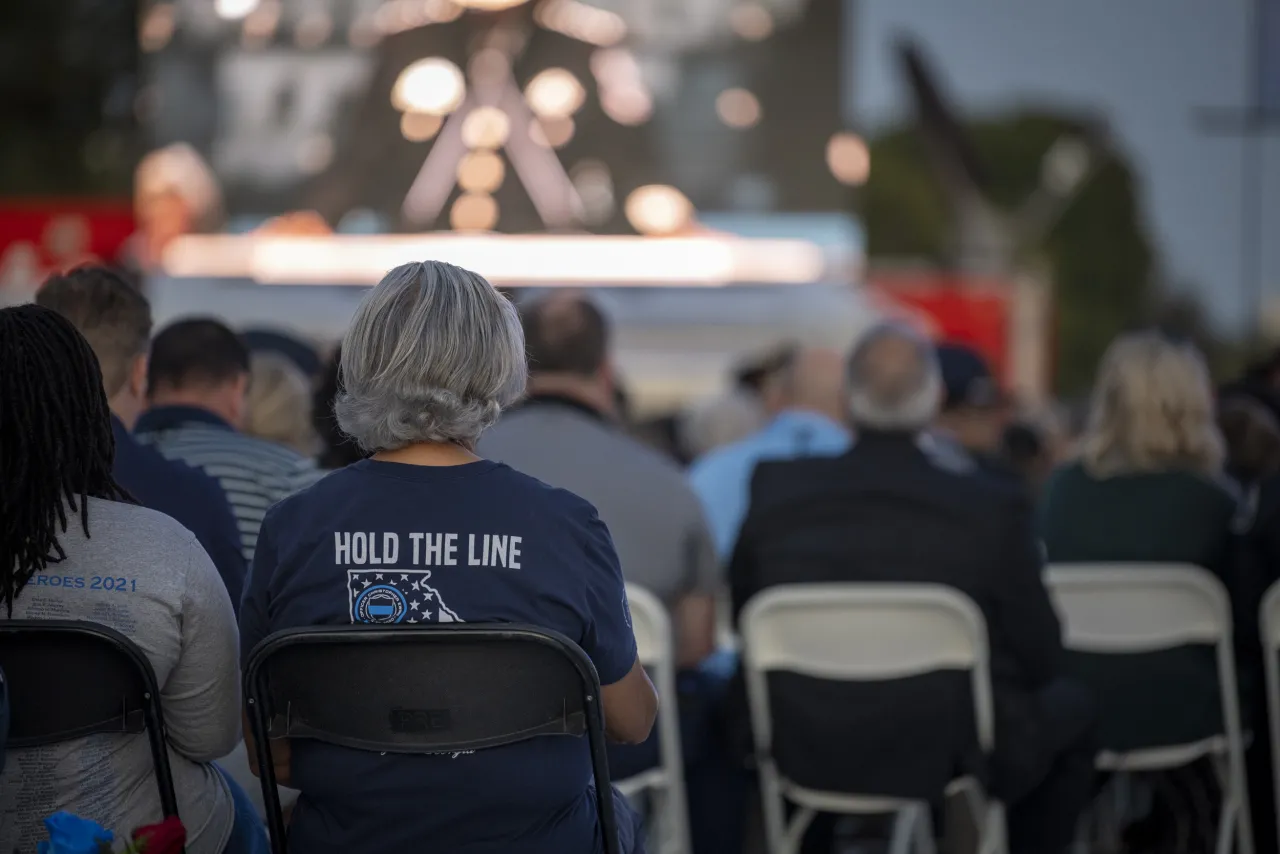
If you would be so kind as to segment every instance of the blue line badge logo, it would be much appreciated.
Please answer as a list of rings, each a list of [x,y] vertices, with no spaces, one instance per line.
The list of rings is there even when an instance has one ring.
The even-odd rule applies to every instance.
[[[347,570],[351,623],[376,624],[464,622],[459,616],[445,604],[438,589],[427,583],[431,576],[431,570]]]

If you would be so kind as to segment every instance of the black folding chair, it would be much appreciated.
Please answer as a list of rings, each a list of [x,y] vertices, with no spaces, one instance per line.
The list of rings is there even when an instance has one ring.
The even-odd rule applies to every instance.
[[[10,716],[6,749],[38,747],[96,734],[147,734],[164,818],[178,816],[178,807],[169,760],[159,687],[153,668],[143,652],[124,635],[108,627],[90,622],[50,620],[0,620],[0,667],[7,681]]]
[[[284,824],[268,738],[305,738],[361,750],[408,754],[450,753],[506,745],[539,736],[562,735],[587,736],[595,780],[597,808],[606,854],[621,854],[606,754],[599,679],[592,662],[576,644],[557,633],[521,624],[471,624],[446,626],[353,626],[305,628],[280,631],[261,641],[250,654],[244,677],[251,731],[254,737],[273,852],[286,852]]]

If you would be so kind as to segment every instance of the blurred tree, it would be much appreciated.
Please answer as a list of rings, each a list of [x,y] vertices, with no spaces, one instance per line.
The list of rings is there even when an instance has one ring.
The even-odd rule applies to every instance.
[[[1022,260],[1045,265],[1053,278],[1057,321],[1055,390],[1068,396],[1089,388],[1103,350],[1119,331],[1157,321],[1167,294],[1159,285],[1155,254],[1137,196],[1135,175],[1121,152],[1111,150],[1041,244],[1028,250],[1034,257]],[[924,144],[911,125],[890,130],[871,141],[873,170],[860,196],[871,257],[915,257],[945,265],[951,241],[950,212],[925,155]],[[1010,215],[1040,186],[1044,155],[1063,136],[1090,136],[1090,123],[1069,116],[1030,112],[970,123],[967,130],[987,171],[989,200]],[[1178,311],[1184,324],[1194,316],[1197,333],[1213,337],[1198,304],[1181,296]]]
[[[94,195],[103,194],[128,196],[136,153],[134,106],[137,93],[137,0],[19,0],[0,4],[0,196]]]

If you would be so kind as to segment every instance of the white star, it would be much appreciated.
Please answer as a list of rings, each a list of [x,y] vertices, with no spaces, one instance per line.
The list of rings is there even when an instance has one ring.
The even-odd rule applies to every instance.
[[[401,574],[401,580],[403,581],[407,581],[410,577],[406,574]]]
[[[379,573],[375,575],[375,580],[383,580],[383,573]]]
[[[421,602],[415,601],[410,602],[410,609],[417,611]]]
[[[424,599],[428,601],[432,600],[433,596],[431,592],[424,592]]]
[[[363,587],[366,588],[370,585],[371,581],[370,583],[367,579],[362,582]]]
[[[418,623],[419,621],[415,618],[410,618],[406,621],[409,623]]]
[[[412,589],[416,591],[419,590],[419,583],[418,581],[414,581],[412,585]]]

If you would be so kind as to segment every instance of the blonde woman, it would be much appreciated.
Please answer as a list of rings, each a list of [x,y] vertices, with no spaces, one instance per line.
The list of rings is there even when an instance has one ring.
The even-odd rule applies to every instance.
[[[285,356],[271,352],[260,352],[252,354],[248,398],[248,414],[244,428],[249,435],[286,446],[306,456],[313,456],[317,449],[317,440],[311,425],[312,391],[309,381],[299,368]]]
[[[1196,348],[1149,331],[1119,337],[1104,354],[1077,460],[1056,471],[1047,486],[1042,509],[1042,531],[1050,563],[1136,562],[1189,563],[1208,568],[1225,581],[1237,601],[1248,597],[1234,579],[1232,522],[1237,500],[1223,473],[1224,443],[1216,423],[1212,388],[1205,363]],[[1219,731],[1220,703],[1212,649],[1192,647],[1180,650],[1124,656],[1076,656],[1077,672],[1094,686],[1102,703],[1102,738],[1108,750],[1187,743]],[[1243,615],[1249,608],[1238,601]]]

